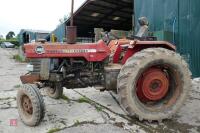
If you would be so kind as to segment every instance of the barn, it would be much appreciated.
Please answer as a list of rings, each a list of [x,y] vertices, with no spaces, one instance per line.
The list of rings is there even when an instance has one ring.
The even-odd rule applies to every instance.
[[[111,30],[112,29],[118,30],[129,31],[133,29],[133,17],[133,1],[131,0],[119,0],[115,1],[111,0],[86,0],[82,5],[74,14],[74,23],[77,27],[78,40],[82,40],[82,42],[89,42],[94,41],[94,28],[101,28],[107,31]],[[62,42],[66,35],[66,26],[70,26],[70,17],[67,21],[62,24],[59,25],[51,34],[48,39],[48,40],[52,40],[50,39],[52,35],[52,34],[56,36],[58,42]]]
[[[115,1],[111,0],[87,0],[74,14],[74,23],[78,29],[78,38],[85,38],[88,40],[94,40],[94,28],[102,28],[107,31],[112,29],[119,30],[131,31],[136,32],[138,29],[137,19],[140,17],[145,16],[147,17],[150,23],[149,28],[150,26],[149,32],[160,40],[168,41],[172,43],[177,47],[177,51],[182,55],[189,64],[194,77],[200,77],[200,70],[199,72],[200,65],[200,46],[199,44],[200,40],[199,36],[200,30],[200,9],[198,6],[200,5],[200,1],[196,0],[188,1],[190,0],[125,0],[119,0]],[[57,27],[49,36],[49,41],[53,33],[57,37],[59,42],[62,42],[66,35],[66,26],[70,26],[70,19]]]

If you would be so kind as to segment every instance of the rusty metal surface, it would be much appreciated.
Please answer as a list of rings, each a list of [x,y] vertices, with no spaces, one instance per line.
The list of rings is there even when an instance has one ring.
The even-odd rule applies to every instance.
[[[28,84],[26,83],[32,84],[39,81],[40,79],[39,73],[38,75],[26,75],[20,76],[20,79],[23,84]]]
[[[76,43],[77,33],[77,27],[75,26],[67,26],[66,29],[66,33],[67,43],[70,44],[75,44]]]
[[[45,59],[47,58],[41,60],[40,76],[40,79],[43,80],[48,80],[49,79],[50,71],[50,59],[49,58]]]
[[[22,98],[21,105],[22,103],[22,108],[26,115],[28,115],[28,116],[33,114],[33,110],[32,103],[30,99],[27,95],[23,95]]]
[[[110,65],[105,67],[104,70],[105,70],[104,74],[105,80],[105,84],[106,90],[116,90],[117,88],[117,78],[122,66],[123,65],[117,64],[112,64]]]

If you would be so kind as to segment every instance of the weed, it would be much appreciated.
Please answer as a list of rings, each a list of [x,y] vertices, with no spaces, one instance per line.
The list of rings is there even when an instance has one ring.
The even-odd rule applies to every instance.
[[[70,101],[70,99],[66,96],[63,94],[61,97],[61,99],[68,101]]]
[[[16,54],[17,55],[13,55],[13,59],[19,62],[24,62],[22,58],[21,59],[20,55]]]
[[[20,85],[15,85],[14,88],[20,88],[22,86]]]
[[[61,130],[60,128],[52,128],[54,129],[50,129],[47,133],[53,133],[57,132]]]
[[[100,112],[104,109],[100,106],[96,105],[95,107],[98,112]]]
[[[19,49],[19,45],[18,47],[16,44],[15,49]]]
[[[90,100],[90,99],[86,97],[82,97],[78,99],[77,102],[82,103],[86,103],[90,104],[94,106],[98,112],[101,112],[103,109],[103,107],[99,105],[98,105]]]
[[[82,97],[78,99],[78,102],[81,103],[91,103],[91,100],[85,97]]]

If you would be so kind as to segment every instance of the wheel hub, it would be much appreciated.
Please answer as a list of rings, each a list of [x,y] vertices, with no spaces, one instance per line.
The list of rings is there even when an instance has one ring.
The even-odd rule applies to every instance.
[[[165,97],[168,91],[169,87],[169,79],[168,79],[166,74],[161,69],[157,68],[151,68],[144,72],[143,75],[139,78],[137,86],[137,94],[140,100],[147,102],[150,101],[156,101],[160,100]]]
[[[30,99],[28,96],[24,95],[22,98],[22,106],[24,111],[30,115],[33,113],[33,109],[31,100]]]

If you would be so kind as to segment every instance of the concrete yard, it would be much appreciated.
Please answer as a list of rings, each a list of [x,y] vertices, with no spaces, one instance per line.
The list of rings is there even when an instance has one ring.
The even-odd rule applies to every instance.
[[[117,100],[117,95],[111,92],[101,92],[92,87],[87,88],[77,89],[74,90],[64,89],[64,97],[59,100],[54,100],[46,96],[45,90],[40,90],[44,97],[46,108],[46,114],[44,119],[39,126],[35,127],[30,127],[26,126],[22,123],[20,119],[17,111],[16,100],[16,95],[17,91],[21,84],[19,76],[26,73],[26,63],[19,63],[12,59],[12,56],[17,53],[17,50],[9,49],[0,49],[0,120],[0,133],[43,133],[47,132],[51,133],[55,132],[66,133],[156,133],[200,133],[200,79],[193,79],[193,87],[190,94],[189,98],[185,104],[177,114],[173,118],[169,120],[165,120],[161,123],[149,123],[145,121],[141,122],[135,118],[129,118],[120,107]],[[13,121],[17,122],[15,126],[11,124],[12,120]]]

